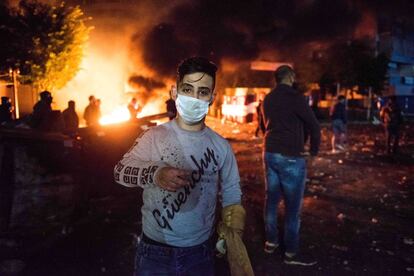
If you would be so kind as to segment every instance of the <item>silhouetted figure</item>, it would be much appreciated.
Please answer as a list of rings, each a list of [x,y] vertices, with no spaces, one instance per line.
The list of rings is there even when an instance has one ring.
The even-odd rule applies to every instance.
[[[100,112],[100,99],[98,104],[98,101],[93,95],[89,96],[89,104],[85,109],[84,114],[84,118],[88,127],[93,127],[98,125],[99,124]]]
[[[262,100],[259,100],[259,103],[257,107],[256,106],[257,118],[257,122],[258,124],[255,133],[255,137],[258,137],[259,131],[261,131],[263,136],[264,136],[265,132],[265,126],[263,118],[262,107]]]
[[[167,111],[168,112],[168,116],[170,121],[174,119],[176,117],[177,113],[176,105],[174,100],[171,98],[165,102]]]
[[[33,110],[33,111],[30,122],[30,126],[35,129],[42,130],[46,130],[46,131],[51,129],[51,124],[50,119],[51,121],[52,111],[51,104],[53,99],[51,93],[48,91],[44,91],[40,93],[40,101],[39,101],[34,105]]]
[[[79,124],[79,119],[75,109],[75,102],[73,101],[69,101],[68,104],[68,108],[63,111],[63,117],[65,128],[64,127],[64,132],[68,134],[74,134],[77,132]]]
[[[344,95],[340,95],[337,99],[338,101],[332,108],[330,111],[330,116],[332,120],[332,126],[333,134],[331,142],[332,147],[332,151],[334,154],[338,150],[345,150],[346,133],[347,115],[346,107],[345,103],[346,99]]]
[[[131,121],[135,121],[137,118],[138,113],[141,111],[141,107],[139,106],[137,101],[136,98],[132,98],[129,104],[128,103],[128,108],[130,115],[130,119]]]
[[[396,101],[396,97],[389,97],[387,104],[382,108],[380,112],[380,116],[384,125],[384,127],[386,138],[387,154],[396,154],[398,150],[399,144],[400,129],[403,122],[401,111]]]
[[[12,121],[13,119],[12,112],[13,110],[10,98],[6,97],[1,97],[0,114],[0,125],[2,125]]]

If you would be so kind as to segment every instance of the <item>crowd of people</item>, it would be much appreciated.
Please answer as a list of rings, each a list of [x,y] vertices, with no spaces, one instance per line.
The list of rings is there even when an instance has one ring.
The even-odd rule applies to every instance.
[[[66,110],[65,108],[62,113],[58,110],[53,110],[52,107],[53,98],[51,92],[47,91],[43,91],[39,93],[40,99],[33,107],[33,111],[30,115],[18,120],[14,119],[14,109],[12,104],[10,98],[5,96],[1,97],[0,114],[0,126],[13,127],[17,126],[30,127],[30,128],[42,131],[53,131],[62,132],[68,134],[76,134],[78,130],[80,121],[76,109],[76,103],[72,100],[68,101]],[[93,128],[100,126],[99,122],[102,116],[101,109],[101,100],[92,95],[88,97],[89,103],[84,110],[83,114],[83,118],[87,127]],[[136,121],[138,115],[142,108],[138,103],[137,98],[132,98],[127,107],[130,114],[131,121]],[[170,116],[176,116],[172,112]]]

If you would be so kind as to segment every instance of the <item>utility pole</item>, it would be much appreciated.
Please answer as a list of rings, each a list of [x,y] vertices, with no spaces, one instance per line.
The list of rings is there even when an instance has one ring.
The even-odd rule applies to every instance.
[[[14,105],[15,119],[19,119],[19,107],[18,96],[17,81],[17,77],[20,72],[18,69],[10,69],[11,75],[12,75],[13,87],[13,93]]]

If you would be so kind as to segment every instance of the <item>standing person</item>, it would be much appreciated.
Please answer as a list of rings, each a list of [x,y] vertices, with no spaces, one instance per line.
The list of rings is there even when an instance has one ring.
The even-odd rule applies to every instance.
[[[70,134],[74,134],[77,132],[79,125],[79,119],[75,109],[75,102],[71,100],[71,101],[68,102],[68,107],[62,112],[65,127],[64,132]]]
[[[96,118],[96,100],[94,96],[92,95],[87,99],[89,99],[89,103],[87,107],[85,108],[84,113],[84,118],[88,127],[92,127],[97,125],[98,123],[97,119]]]
[[[260,99],[258,104],[256,108],[257,118],[257,127],[255,131],[255,137],[258,137],[259,131],[261,131],[264,137],[265,132],[265,128],[263,116],[262,109],[262,105],[263,101]]]
[[[330,116],[332,121],[332,125],[333,135],[331,140],[332,150],[333,153],[336,153],[337,149],[341,150],[345,150],[346,132],[347,116],[346,105],[345,103],[346,99],[344,95],[339,95],[337,99],[337,104],[333,105],[330,111]]]
[[[7,97],[3,96],[2,98],[1,96],[0,115],[0,125],[5,124],[12,121],[13,120],[13,116],[12,111],[13,113],[13,108],[9,97]]]
[[[241,194],[239,174],[235,156],[228,142],[204,124],[209,107],[214,100],[215,75],[217,67],[205,58],[194,57],[185,60],[179,65],[177,75],[177,89],[171,95],[177,106],[178,115],[176,119],[150,129],[142,134],[114,169],[115,181],[127,187],[143,187],[142,226],[142,237],[137,249],[135,275],[214,275],[214,257],[211,239],[213,232],[217,196],[221,190],[223,214],[233,214],[228,218],[231,222],[239,217],[241,208]]]
[[[381,109],[380,114],[381,119],[384,125],[386,139],[387,153],[390,154],[395,154],[398,152],[400,132],[400,129],[403,122],[403,119],[401,111],[396,101],[396,97],[392,95],[388,100],[386,105]]]
[[[140,108],[137,102],[136,98],[132,98],[128,105],[128,109],[130,114],[130,119],[131,121],[135,121],[140,110]]]
[[[277,223],[277,208],[281,198],[284,197],[285,208],[284,243],[285,250],[284,257],[284,263],[292,265],[315,265],[315,261],[310,260],[298,253],[299,243],[300,216],[305,186],[306,172],[306,164],[304,156],[304,128],[308,129],[310,133],[310,156],[316,156],[319,150],[320,138],[320,126],[313,112],[307,103],[304,96],[292,88],[295,78],[295,73],[291,67],[286,65],[278,67],[275,73],[276,86],[264,99],[263,108],[266,131],[264,147],[264,168],[266,177],[265,224],[266,241],[264,251],[269,254],[274,252],[279,247]]]
[[[176,87],[172,85],[170,93],[170,98],[165,102],[166,106],[166,111],[167,109],[169,119],[170,121],[174,119],[177,115],[177,111],[175,102],[172,98],[172,93],[176,93]]]
[[[52,115],[52,111],[51,104],[53,100],[53,98],[50,92],[48,91],[44,91],[40,93],[40,100],[35,104],[33,108],[33,112],[31,116],[30,124],[32,128],[42,130],[50,130],[51,126]]]

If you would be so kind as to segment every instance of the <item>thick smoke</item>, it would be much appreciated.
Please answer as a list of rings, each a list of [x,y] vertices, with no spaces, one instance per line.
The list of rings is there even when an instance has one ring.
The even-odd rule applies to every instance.
[[[143,61],[152,69],[163,76],[171,76],[174,72],[177,63],[184,58],[193,55],[203,55],[218,63],[225,59],[236,62],[250,61],[256,58],[263,58],[263,53],[268,52],[274,53],[269,59],[277,60],[281,56],[285,59],[292,59],[310,43],[330,43],[338,39],[351,39],[355,30],[367,14],[374,14],[378,19],[382,17],[393,18],[403,15],[409,16],[414,7],[414,2],[410,0],[382,1],[367,0],[363,1],[343,0],[249,0],[242,1],[236,0],[190,0],[173,7],[155,24],[143,35],[132,41],[142,52]]]
[[[151,91],[155,89],[165,88],[166,86],[163,82],[159,81],[153,79],[138,75],[134,75],[130,77],[128,81],[130,85],[130,86],[138,88],[144,88],[148,91]]]
[[[293,52],[305,42],[329,40],[336,37],[351,34],[361,17],[359,9],[345,0],[333,1],[327,0],[311,1],[297,0],[293,1],[283,0],[249,0],[245,1],[231,0],[226,1],[212,0],[201,0],[199,1],[190,1],[174,7],[161,21],[150,29],[142,39],[134,39],[133,42],[142,50],[143,60],[152,69],[165,76],[173,74],[177,63],[183,58],[194,55],[201,55],[206,56],[219,64],[223,59],[238,61],[246,61],[258,58],[263,50],[271,48],[284,52]]]

